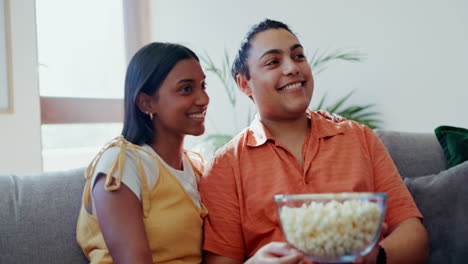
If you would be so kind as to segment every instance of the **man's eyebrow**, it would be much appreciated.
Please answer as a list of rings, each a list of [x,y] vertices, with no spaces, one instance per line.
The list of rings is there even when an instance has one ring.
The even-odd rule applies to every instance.
[[[260,60],[265,56],[271,54],[281,54],[282,52],[281,50],[277,49],[272,49],[270,50],[269,50],[262,54],[259,59]]]
[[[291,51],[295,51],[294,50],[299,48],[303,48],[304,47],[300,44],[299,43],[292,45],[290,49]]]
[[[273,49],[269,50],[262,54],[259,59],[260,60],[265,56],[271,54],[280,54],[283,52],[279,49]],[[291,51],[295,51],[294,50],[299,48],[303,48],[304,47],[300,44],[299,43],[292,45],[290,49]]]

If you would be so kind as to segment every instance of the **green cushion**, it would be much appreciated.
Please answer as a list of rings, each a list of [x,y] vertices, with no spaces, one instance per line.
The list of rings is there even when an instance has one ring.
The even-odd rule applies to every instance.
[[[468,160],[468,129],[456,127],[448,126],[440,126],[435,129],[435,133],[441,145],[446,158],[447,162],[449,168],[453,167],[463,162]]]

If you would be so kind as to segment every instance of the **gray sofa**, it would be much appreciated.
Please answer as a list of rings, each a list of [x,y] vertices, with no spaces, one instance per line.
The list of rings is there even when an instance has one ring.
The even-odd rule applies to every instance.
[[[48,263],[88,263],[75,241],[75,227],[81,201],[82,190],[85,182],[83,176],[84,168],[74,170],[36,175],[0,175],[0,264],[19,263]],[[446,160],[434,133],[405,133],[375,130],[388,149],[408,187],[412,193],[425,218],[424,223],[430,234],[431,252],[430,263],[468,263],[468,209],[468,195],[461,190],[468,184],[468,162],[447,170]]]

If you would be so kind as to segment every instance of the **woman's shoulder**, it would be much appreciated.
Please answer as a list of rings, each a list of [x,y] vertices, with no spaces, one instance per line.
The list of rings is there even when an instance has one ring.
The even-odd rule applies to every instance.
[[[204,159],[199,153],[192,151],[185,150],[185,154],[193,168],[199,171],[198,174],[199,174],[203,173],[205,166],[205,161]]]
[[[114,160],[118,158],[122,158],[124,155],[126,160],[128,157],[130,160],[134,160],[138,157],[145,158],[155,158],[154,155],[151,151],[149,146],[141,145],[137,145],[127,141],[119,137],[110,142],[104,146],[96,156],[95,158],[102,159],[106,159]]]
[[[89,173],[93,175],[88,175],[88,177],[92,177],[96,172],[104,172],[114,167],[119,168],[123,168],[137,171],[137,165],[139,159],[142,163],[143,167],[147,167],[152,170],[158,168],[153,168],[155,156],[148,147],[133,144],[120,137],[119,137],[112,140],[101,149],[89,165],[88,168]]]
[[[144,176],[147,180],[148,186],[152,188],[156,183],[158,176],[158,166],[154,159],[156,158],[149,147],[141,146],[119,139],[111,142],[101,149],[89,166],[87,172],[87,178],[91,179],[93,184],[99,173],[104,173],[108,177],[113,177],[126,184],[140,199],[141,186],[141,182],[140,178]]]

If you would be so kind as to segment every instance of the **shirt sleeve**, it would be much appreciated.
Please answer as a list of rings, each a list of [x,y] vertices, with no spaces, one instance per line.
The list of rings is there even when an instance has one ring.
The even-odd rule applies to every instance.
[[[422,218],[422,215],[418,209],[414,200],[402,179],[394,163],[382,142],[373,131],[366,127],[365,129],[366,137],[369,143],[371,158],[373,163],[375,188],[376,192],[388,193],[385,221],[391,227],[409,218],[413,217]]]
[[[125,163],[123,167],[123,173],[121,181],[137,196],[140,201],[141,199],[141,177],[138,173],[136,155],[127,148],[125,148],[126,154]],[[120,149],[117,147],[113,147],[108,149],[104,152],[96,165],[91,184],[91,190],[94,185],[98,174],[101,173],[107,174],[111,167],[114,162],[118,157]],[[142,161],[143,167],[148,180],[148,186],[152,186],[157,181],[153,177],[157,177],[158,173],[158,168],[156,162],[154,162],[150,156],[145,153],[138,150]],[[112,176],[115,177],[120,172],[117,168]]]
[[[237,164],[232,164],[231,159],[228,154],[223,153],[214,157],[207,166],[200,182],[200,191],[203,202],[208,210],[208,214],[205,218],[204,227],[204,238],[203,249],[222,256],[242,260],[244,259],[245,252],[244,247],[244,241],[242,233],[241,217],[236,179],[236,168]]]

